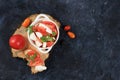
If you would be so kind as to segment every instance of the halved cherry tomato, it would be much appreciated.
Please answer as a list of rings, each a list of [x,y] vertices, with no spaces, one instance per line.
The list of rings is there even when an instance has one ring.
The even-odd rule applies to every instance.
[[[27,18],[23,21],[22,26],[24,27],[28,27],[31,22],[30,18]]]
[[[15,49],[19,49],[17,50],[25,48],[26,44],[26,40],[25,39],[22,35],[18,34],[11,36],[9,40],[9,43],[10,47],[14,48]]]
[[[47,47],[49,47],[53,45],[55,43],[51,41],[52,42],[47,42]]]

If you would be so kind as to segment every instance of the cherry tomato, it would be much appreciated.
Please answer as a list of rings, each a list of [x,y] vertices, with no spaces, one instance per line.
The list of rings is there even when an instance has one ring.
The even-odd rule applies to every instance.
[[[16,35],[11,36],[9,40],[9,44],[12,48],[20,50],[18,49],[21,49],[25,48],[26,43],[25,39],[22,35],[18,34],[14,34]]]
[[[51,41],[52,42],[47,42],[47,47],[49,47],[53,45],[55,43]]]
[[[73,39],[74,37],[75,39],[75,34],[73,32],[69,31],[68,33],[67,31],[68,36]]]
[[[28,27],[31,22],[30,18],[27,18],[23,21],[22,26],[24,27]]]
[[[68,25],[64,27],[65,32],[66,31],[69,31],[71,28],[72,27]]]

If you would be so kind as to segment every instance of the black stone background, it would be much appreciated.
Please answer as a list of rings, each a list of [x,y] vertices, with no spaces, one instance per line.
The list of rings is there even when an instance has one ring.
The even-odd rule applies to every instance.
[[[120,80],[120,0],[0,0],[0,80]],[[44,72],[33,75],[30,73],[30,69],[27,65],[26,67],[26,62],[20,59],[11,57],[10,49],[8,43],[9,38],[12,34],[26,17],[30,15],[37,13],[45,13],[49,14],[61,22],[60,35],[59,41],[58,42],[54,47],[50,53],[51,53],[49,58],[46,62],[48,69]],[[76,36],[76,38],[74,39],[70,39],[66,34],[63,29],[64,25],[68,25],[67,24],[71,25],[72,30],[71,31],[75,32]]]

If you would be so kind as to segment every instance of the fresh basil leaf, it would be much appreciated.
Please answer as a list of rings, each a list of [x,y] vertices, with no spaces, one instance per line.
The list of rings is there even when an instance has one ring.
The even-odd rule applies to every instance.
[[[42,36],[44,37],[41,37],[41,41],[43,42],[47,42],[46,36]]]
[[[34,26],[30,26],[27,28],[27,32],[29,29],[29,34],[31,34],[33,32],[32,27]]]
[[[56,36],[57,33],[56,32],[52,32],[52,36]]]
[[[30,60],[34,61],[33,60],[37,57],[37,54],[35,52],[33,56],[30,56]]]
[[[47,41],[53,41],[54,40],[53,37],[49,37],[51,36],[47,37]]]
[[[48,36],[45,36],[41,37],[42,42],[53,41],[54,40],[52,36],[51,38],[49,34]]]

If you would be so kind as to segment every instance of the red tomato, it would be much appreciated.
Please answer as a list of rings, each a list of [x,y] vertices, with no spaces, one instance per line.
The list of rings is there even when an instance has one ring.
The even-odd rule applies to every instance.
[[[44,61],[40,58],[40,54],[35,51],[32,50],[27,53],[28,57],[27,59],[29,62],[29,66],[33,66],[42,65],[44,64]],[[30,58],[32,55],[33,57],[35,53],[36,55],[36,57],[34,57],[34,60],[31,60]]]
[[[31,56],[35,54],[36,52],[32,50],[31,50],[26,54],[29,56]]]
[[[56,29],[52,29],[54,30],[52,31],[56,33],[57,36],[58,33]]]
[[[24,27],[28,27],[31,22],[30,18],[27,18],[23,21],[22,26]]]
[[[44,61],[40,58],[36,58],[35,61],[30,61],[29,66],[34,66],[43,65],[44,63]]]
[[[47,42],[47,47],[49,47],[53,45],[55,43],[53,42]]]
[[[43,36],[47,35],[46,29],[43,27],[38,26],[34,26],[33,29],[33,31],[39,32],[43,35],[45,35]]]
[[[67,31],[71,29],[71,26],[68,25],[64,27],[64,30]]]
[[[55,24],[49,21],[42,21],[43,24],[50,25],[53,27],[55,27]]]
[[[70,38],[74,39],[75,37],[75,33],[74,33],[70,31],[67,32],[67,33]]]
[[[42,23],[49,26],[49,27],[52,31],[57,28],[54,26],[57,26],[53,23],[49,21],[43,21]]]
[[[43,35],[47,35],[46,29],[42,27],[38,27],[37,31],[43,34]]]
[[[36,26],[33,26],[32,29],[33,31],[37,31],[37,30]]]
[[[26,43],[25,39],[22,35],[18,34],[11,36],[9,40],[9,44],[12,48],[20,50],[18,49],[21,49],[25,48]]]

